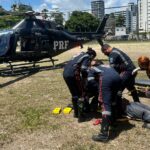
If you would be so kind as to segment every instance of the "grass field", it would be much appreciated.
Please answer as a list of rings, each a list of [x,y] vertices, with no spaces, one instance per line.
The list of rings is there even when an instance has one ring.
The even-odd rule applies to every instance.
[[[72,57],[75,54],[81,51],[80,49],[76,48],[57,56],[59,60],[56,64],[57,68],[53,69],[48,67],[49,63],[40,64],[43,69],[44,70],[36,71],[29,75],[21,75],[0,77],[0,149],[3,150],[102,150],[100,149],[109,150],[107,149],[116,150],[149,150],[150,146],[150,130],[142,128],[142,122],[131,120],[119,123],[117,128],[114,131],[114,137],[107,143],[96,143],[91,140],[92,135],[98,133],[100,126],[93,126],[94,118],[84,123],[78,123],[77,119],[73,118],[73,113],[66,115],[62,113],[58,115],[53,115],[52,110],[56,107],[60,107],[63,109],[70,101],[71,97],[62,76],[63,68],[64,63]],[[145,55],[150,56],[149,42],[135,42],[133,43],[112,43],[111,45],[125,51],[137,65],[137,58],[141,55]],[[84,50],[86,50],[88,46],[93,47],[97,52],[97,58],[107,60],[107,58],[100,51],[99,45],[95,43],[89,43],[84,46]],[[139,74],[137,78],[142,78],[147,79],[145,72]],[[141,98],[142,102],[150,105],[150,100],[145,98]],[[124,94],[124,97],[132,101],[129,95]],[[0,67],[5,67],[2,64]]]

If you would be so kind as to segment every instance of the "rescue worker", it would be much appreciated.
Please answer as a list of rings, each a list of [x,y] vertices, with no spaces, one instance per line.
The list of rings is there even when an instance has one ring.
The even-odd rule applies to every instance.
[[[150,59],[148,57],[144,56],[140,56],[138,59],[138,63],[139,67],[137,67],[137,68],[133,70],[132,74],[136,74],[139,70],[145,70],[148,77],[150,80]],[[150,89],[149,88],[145,90],[147,91],[144,91],[146,96],[146,97],[150,98]]]
[[[96,57],[96,53],[92,48],[88,48],[87,52],[82,52],[78,55],[74,56],[66,65],[64,69],[63,76],[66,83],[69,89],[72,96],[72,101],[74,112],[74,117],[78,118],[78,122],[81,122],[84,117],[83,113],[83,109],[85,101],[85,86],[88,73],[87,74],[88,68],[92,60]]]
[[[98,106],[98,99],[99,91],[98,89],[99,85],[97,81],[96,79],[95,81],[95,77],[94,75],[95,71],[92,70],[94,69],[89,69],[88,74],[88,83],[87,81],[86,91],[88,98],[92,98],[89,108],[91,112],[97,112]],[[99,66],[97,65],[102,65],[103,63],[102,61],[98,60],[93,60],[91,63],[91,67],[96,65]]]
[[[136,89],[134,85],[135,83],[135,79],[136,75],[132,75],[132,72],[135,68],[135,66],[131,60],[129,56],[120,50],[116,48],[112,48],[109,44],[104,44],[101,49],[102,53],[103,53],[109,57],[109,62],[112,67],[119,73],[122,80],[121,88],[119,93],[118,94],[122,95],[123,90],[126,88],[131,92],[132,97],[135,103],[136,102],[140,102]]]
[[[144,56],[140,56],[138,59],[138,64],[141,70],[145,70],[147,75],[149,78],[150,80],[150,59],[148,57]]]
[[[98,83],[98,99],[99,103],[102,108],[102,117],[101,130],[99,134],[97,135],[95,135],[91,138],[95,141],[99,141],[104,142],[109,140],[109,127],[114,123],[116,115],[116,109],[117,97],[117,93],[120,88],[121,79],[118,73],[112,68],[108,66],[99,65],[99,66],[90,67],[92,68],[89,71],[88,82],[94,80]]]

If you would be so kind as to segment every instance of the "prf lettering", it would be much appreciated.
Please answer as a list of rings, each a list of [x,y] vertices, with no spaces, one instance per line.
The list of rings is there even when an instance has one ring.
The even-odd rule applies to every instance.
[[[56,52],[56,50],[60,50],[67,49],[69,42],[70,41],[54,41],[54,47],[53,48]]]

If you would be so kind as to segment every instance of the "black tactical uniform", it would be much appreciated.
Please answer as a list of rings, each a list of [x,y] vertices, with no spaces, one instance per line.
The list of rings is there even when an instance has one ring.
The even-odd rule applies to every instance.
[[[120,88],[121,79],[119,75],[113,68],[100,65],[92,68],[89,70],[88,83],[88,84],[93,86],[96,92],[95,93],[98,91],[98,99],[100,104],[102,108],[102,120],[101,131],[99,135],[97,135],[93,136],[93,140],[98,141],[104,141],[108,140],[108,137],[109,127],[113,122],[115,118],[115,114],[117,99],[117,93]],[[96,85],[98,86],[97,88]],[[96,84],[97,82],[98,84]],[[98,90],[96,89],[98,88]],[[92,92],[93,94],[93,91]]]
[[[74,111],[74,117],[78,117],[80,120],[82,113],[82,108],[79,110],[80,107],[77,106],[81,106],[83,103],[83,98],[85,95],[85,84],[87,76],[87,71],[91,61],[96,55],[96,52],[90,48],[86,53],[83,52],[78,55],[73,57],[68,63],[65,67],[64,69],[63,76],[66,83],[69,89],[72,96],[72,100]],[[80,102],[79,100],[80,97]]]
[[[121,92],[126,88],[130,91],[134,101],[137,102],[139,102],[139,98],[137,94],[137,92],[134,86],[135,82],[135,75],[132,75],[132,71],[136,68],[135,67],[133,63],[129,57],[123,52],[116,48],[113,48],[110,54],[109,55],[109,62],[111,66],[115,68],[115,70],[119,73],[122,80]]]

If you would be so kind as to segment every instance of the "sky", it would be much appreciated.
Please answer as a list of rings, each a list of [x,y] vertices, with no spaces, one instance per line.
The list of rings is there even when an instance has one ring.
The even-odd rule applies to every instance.
[[[64,12],[76,10],[86,10],[91,9],[91,0],[0,0],[0,4],[4,9],[9,10],[11,9],[11,5],[16,2],[20,2],[19,1],[24,4],[31,5],[34,11],[39,11],[45,8],[49,10],[53,9],[54,8],[59,8],[59,10]],[[130,2],[137,2],[137,0],[104,0],[105,2],[105,8],[119,6],[125,6]]]

